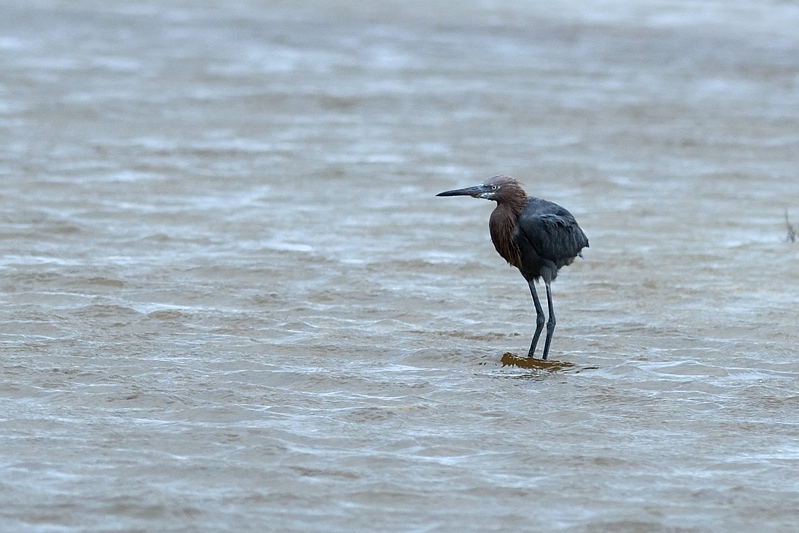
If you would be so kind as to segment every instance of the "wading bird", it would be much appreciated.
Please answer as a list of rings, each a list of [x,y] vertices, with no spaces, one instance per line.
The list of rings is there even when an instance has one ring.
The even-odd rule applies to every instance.
[[[556,322],[550,284],[556,278],[560,268],[571,264],[577,256],[581,256],[581,250],[590,245],[587,238],[570,212],[555,203],[528,196],[516,179],[509,176],[499,175],[490,178],[476,186],[439,193],[437,196],[468,196],[496,201],[497,205],[491,214],[489,222],[490,235],[496,251],[511,265],[519,269],[529,286],[537,314],[535,331],[528,354],[532,359],[545,322],[544,313],[535,288],[535,282],[542,278],[546,288],[549,318],[546,324],[547,332],[542,359],[547,359]]]

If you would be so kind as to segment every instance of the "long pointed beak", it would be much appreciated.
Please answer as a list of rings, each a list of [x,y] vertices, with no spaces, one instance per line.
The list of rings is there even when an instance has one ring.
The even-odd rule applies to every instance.
[[[439,193],[435,196],[442,196],[440,197],[451,196],[471,196],[477,198],[486,193],[490,191],[484,184],[460,189],[451,190]]]

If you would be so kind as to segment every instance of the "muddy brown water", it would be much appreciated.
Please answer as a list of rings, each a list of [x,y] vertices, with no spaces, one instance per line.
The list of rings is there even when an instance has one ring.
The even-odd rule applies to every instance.
[[[799,243],[788,243],[785,213],[799,227],[799,9],[795,2],[587,2],[571,8],[557,3],[421,2],[273,2],[5,1],[0,9],[0,351],[0,528],[4,531],[794,531],[799,517],[799,331],[797,320]],[[549,365],[524,361],[536,318],[524,279],[495,254],[488,236],[489,202],[433,195],[499,173],[515,175],[534,194],[561,203],[576,215],[592,245],[553,285],[558,322]]]

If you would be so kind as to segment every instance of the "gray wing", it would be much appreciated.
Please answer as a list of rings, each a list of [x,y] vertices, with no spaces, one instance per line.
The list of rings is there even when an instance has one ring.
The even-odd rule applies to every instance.
[[[572,262],[580,253],[582,249],[589,246],[587,238],[570,212],[554,203],[534,198],[530,198],[525,208],[520,215],[517,222],[518,235],[517,239],[523,256],[525,248],[528,252],[533,252],[540,260],[551,261],[559,268]]]

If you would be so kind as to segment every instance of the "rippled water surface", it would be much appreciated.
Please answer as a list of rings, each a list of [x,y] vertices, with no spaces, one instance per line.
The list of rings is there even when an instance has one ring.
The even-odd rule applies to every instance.
[[[799,225],[799,7],[795,2],[588,2],[576,7],[554,2],[372,2],[170,1],[20,1],[0,5],[0,514],[2,531],[636,531],[794,531],[799,518],[798,243],[789,243],[787,222]],[[499,172],[523,180],[529,193],[563,204],[578,218],[592,245],[553,285],[558,322],[549,364],[524,361],[536,318],[523,278],[494,253],[488,234],[489,201],[433,196],[442,190],[471,185]]]

